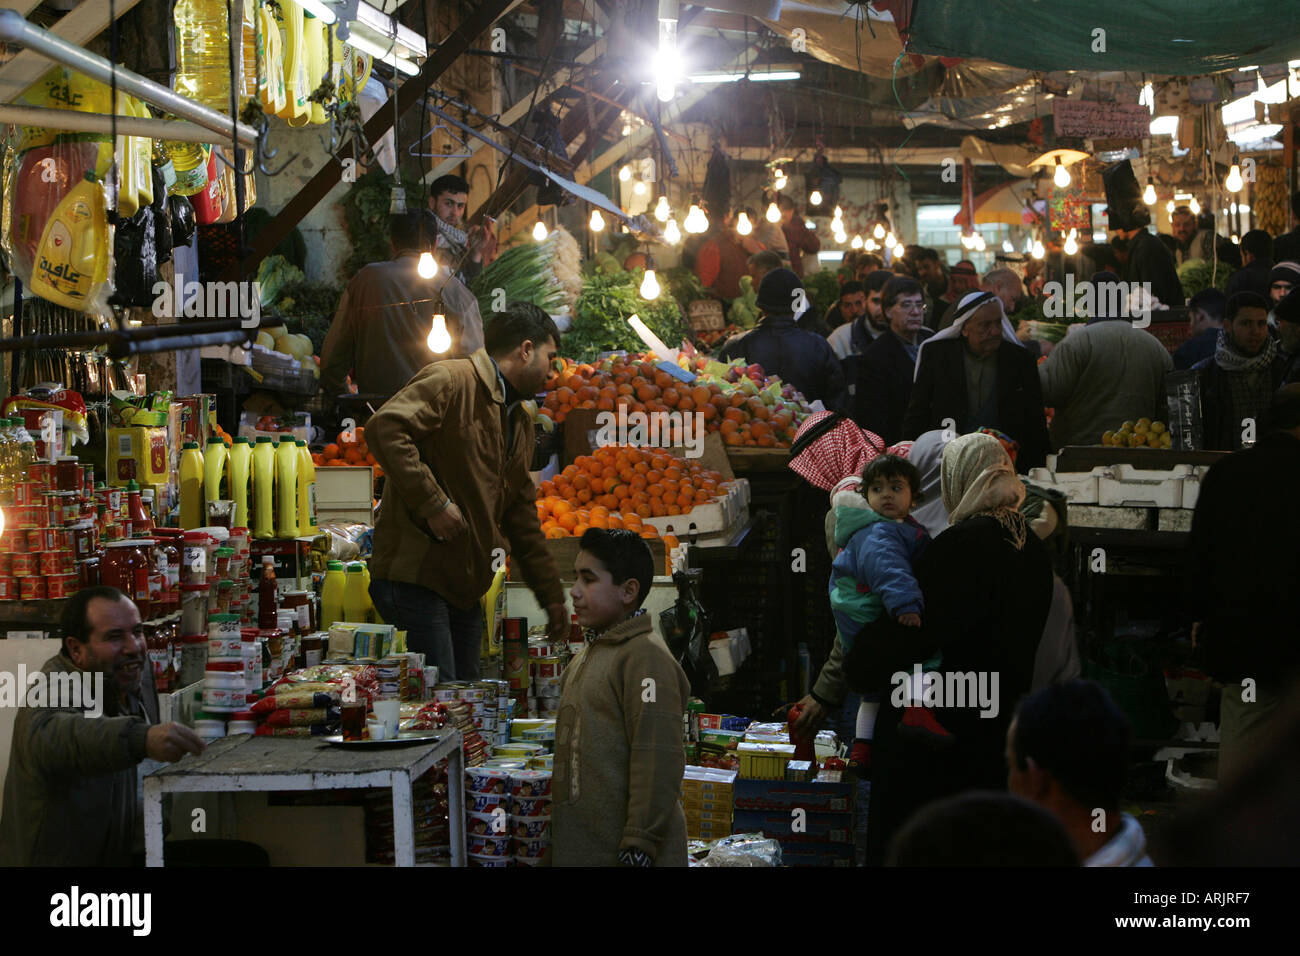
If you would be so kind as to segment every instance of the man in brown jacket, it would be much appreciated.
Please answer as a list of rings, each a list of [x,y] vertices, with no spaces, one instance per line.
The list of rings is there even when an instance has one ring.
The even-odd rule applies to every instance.
[[[534,304],[516,303],[491,316],[485,331],[486,347],[469,357],[427,365],[371,418],[366,427],[368,444],[388,478],[374,533],[370,594],[383,620],[407,632],[408,647],[438,666],[441,679],[477,679],[483,622],[479,603],[507,550],[548,615],[548,635],[559,641],[569,632],[563,590],[539,525],[535,503],[536,489],[529,473],[535,439],[530,417],[520,403],[542,389],[558,351],[559,333],[550,317]]]
[[[679,798],[685,762],[682,735],[683,716],[690,682],[642,608],[653,577],[654,563],[648,547],[633,531],[592,529],[584,533],[575,563],[576,581],[571,593],[578,622],[588,629],[587,643],[562,675],[554,764],[551,862],[557,866],[687,866],[686,825]]]

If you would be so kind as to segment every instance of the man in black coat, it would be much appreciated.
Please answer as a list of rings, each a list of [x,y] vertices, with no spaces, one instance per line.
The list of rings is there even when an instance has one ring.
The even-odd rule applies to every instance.
[[[1300,225],[1297,228],[1277,236],[1274,240],[1274,261],[1300,261]],[[1300,191],[1293,193],[1290,203],[1294,221],[1300,222]]]
[[[717,355],[720,362],[729,362],[737,358],[761,366],[767,376],[779,376],[783,382],[792,385],[809,401],[821,400],[827,409],[841,411],[845,402],[845,385],[838,360],[824,337],[800,328],[795,322],[795,314],[807,308],[807,296],[797,276],[790,269],[776,268],[764,275],[758,291],[757,304],[763,315],[754,329],[728,340]]]
[[[1255,422],[1254,435],[1260,432],[1260,422],[1274,392],[1282,385],[1285,371],[1285,360],[1279,352],[1278,343],[1269,333],[1267,323],[1269,302],[1256,293],[1241,292],[1227,301],[1224,332],[1213,356],[1194,365],[1198,374],[1202,414],[1204,447],[1211,450],[1234,451],[1241,449],[1247,420]]]
[[[1225,290],[1225,296],[1230,297],[1241,291],[1250,291],[1269,297],[1270,274],[1274,267],[1273,250],[1273,239],[1266,231],[1257,229],[1247,231],[1241,238],[1240,250],[1244,266],[1229,277]]]
[[[1300,496],[1294,495],[1291,483],[1300,472],[1300,385],[1287,385],[1273,395],[1265,425],[1270,429],[1254,448],[1228,456],[1214,465],[1201,484],[1190,536],[1191,564],[1186,595],[1194,619],[1200,622],[1196,639],[1209,674],[1225,683],[1221,707],[1220,780],[1242,765],[1264,725],[1282,701],[1289,682],[1300,676],[1300,588]],[[1250,678],[1254,686],[1242,686]]]
[[[1127,249],[1127,260],[1124,277],[1127,282],[1149,283],[1152,295],[1162,303],[1174,309],[1184,305],[1184,297],[1173,256],[1162,242],[1147,230],[1146,223],[1129,228],[1117,230],[1119,237],[1125,241]]]
[[[1024,348],[1003,338],[1003,313],[1000,301],[991,293],[965,297],[954,316],[955,337],[930,341],[922,351],[902,431],[903,439],[914,439],[924,432],[944,428],[949,418],[960,435],[988,426],[1005,433],[1021,445],[1016,464],[1021,472],[1044,465],[1050,448],[1039,375],[1035,361]]]
[[[900,276],[889,280],[882,291],[882,310],[889,323],[889,331],[883,333],[857,358],[856,379],[853,383],[852,417],[859,426],[879,436],[888,447],[902,439],[904,419],[913,387],[919,345],[933,334],[922,326],[925,312],[923,288],[916,280]]]

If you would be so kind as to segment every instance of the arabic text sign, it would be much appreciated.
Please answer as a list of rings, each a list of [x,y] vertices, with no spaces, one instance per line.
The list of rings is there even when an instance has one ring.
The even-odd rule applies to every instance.
[[[1057,98],[1054,101],[1055,132],[1057,136],[1112,138],[1141,138],[1149,135],[1151,117],[1147,107],[1140,104],[1127,104]]]

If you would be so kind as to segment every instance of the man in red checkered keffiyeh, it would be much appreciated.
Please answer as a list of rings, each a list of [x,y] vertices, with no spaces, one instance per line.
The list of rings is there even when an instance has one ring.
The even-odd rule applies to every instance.
[[[907,457],[912,443],[903,442],[887,450],[878,435],[860,428],[849,418],[833,412],[824,411],[813,414],[800,426],[791,450],[790,468],[811,484],[832,494],[851,486],[855,488],[866,465],[877,456],[887,452]]]

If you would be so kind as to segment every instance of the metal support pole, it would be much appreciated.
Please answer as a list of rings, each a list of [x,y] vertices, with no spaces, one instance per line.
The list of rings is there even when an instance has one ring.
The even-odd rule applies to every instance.
[[[0,104],[0,123],[40,127],[75,132],[86,132],[112,135],[114,117],[106,114],[23,106],[14,104]],[[210,144],[214,138],[213,131],[190,122],[120,115],[116,117],[118,135],[147,137],[152,139]]]

